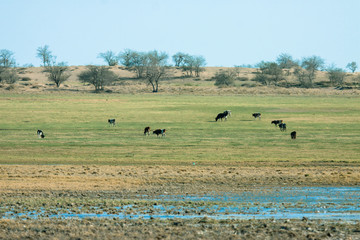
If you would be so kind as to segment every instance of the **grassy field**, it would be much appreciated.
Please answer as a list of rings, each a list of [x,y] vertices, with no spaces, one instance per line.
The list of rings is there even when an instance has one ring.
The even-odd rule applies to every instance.
[[[356,96],[213,96],[150,94],[133,95],[74,93],[56,93],[50,94],[0,94],[0,164],[69,164],[74,165],[87,164],[110,165],[186,165],[191,164],[212,165],[216,164],[233,165],[243,162],[286,162],[301,164],[305,162],[343,162],[360,163],[360,98]],[[167,129],[167,137],[144,136],[142,130],[146,127]],[[217,113],[230,109],[233,115],[225,122],[214,122]],[[282,132],[269,122],[276,119],[282,119],[287,125],[287,132]],[[46,139],[39,139],[36,134],[36,129],[43,129]],[[107,118],[115,118],[117,123],[116,127],[110,127],[107,122]],[[254,112],[262,112],[262,120],[256,120],[250,115]],[[290,132],[296,130],[299,138],[295,140],[290,140]]]

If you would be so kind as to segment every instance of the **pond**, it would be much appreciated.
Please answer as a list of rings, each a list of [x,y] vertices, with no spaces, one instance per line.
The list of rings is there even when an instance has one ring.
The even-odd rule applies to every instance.
[[[92,211],[83,211],[82,207],[57,210],[56,208],[50,210],[41,208],[36,210],[20,212],[15,212],[10,209],[6,209],[1,216],[3,219],[14,218],[83,218],[96,217],[100,218],[143,219],[170,219],[179,218],[184,219],[201,218],[205,217],[215,219],[301,219],[305,217],[311,219],[327,219],[351,221],[360,220],[360,187],[297,187],[293,188],[259,188],[237,194],[232,193],[216,194],[212,194],[200,196],[194,195],[174,195],[166,194],[155,197],[143,196],[138,196],[141,201],[149,202],[152,204],[126,204],[109,208],[98,206],[92,208]]]

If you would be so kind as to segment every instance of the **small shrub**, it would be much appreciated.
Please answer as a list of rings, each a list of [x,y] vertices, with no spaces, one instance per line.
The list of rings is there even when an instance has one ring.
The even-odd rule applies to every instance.
[[[213,85],[220,87],[230,86],[234,86],[234,82],[235,76],[232,71],[220,71],[216,73],[214,77],[215,81],[215,84]]]
[[[4,69],[0,74],[0,82],[4,82],[9,84],[13,84],[17,82],[19,80],[19,76],[17,75],[16,70],[12,69]]]
[[[4,89],[9,90],[11,90],[15,89],[15,86],[12,84],[11,84]]]
[[[257,87],[258,86],[255,82],[251,82],[249,83],[242,83],[241,86],[245,87],[254,88],[252,87]]]
[[[248,81],[249,80],[248,77],[237,77],[237,80],[240,81]]]
[[[22,77],[20,81],[30,81],[32,79],[29,77]]]

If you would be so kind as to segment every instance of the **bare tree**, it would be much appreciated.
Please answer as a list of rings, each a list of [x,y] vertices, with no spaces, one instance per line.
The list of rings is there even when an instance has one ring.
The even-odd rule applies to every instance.
[[[15,54],[11,51],[6,49],[1,49],[0,52],[0,67],[6,67],[4,68],[10,67],[14,67],[16,64],[16,62],[13,56]]]
[[[10,84],[12,84],[16,82],[19,78],[17,74],[15,69],[11,68],[14,67],[15,67],[16,63],[14,57],[13,58],[14,53],[12,51],[5,49],[1,49],[0,52],[0,82],[4,82]]]
[[[98,58],[101,58],[106,61],[109,66],[114,66],[118,64],[118,60],[119,60],[118,56],[112,51],[108,50],[110,51],[107,51],[103,53],[99,53]]]
[[[290,69],[291,69],[299,65],[299,63],[298,61],[293,59],[292,56],[286,53],[282,53],[277,57],[276,61],[278,64],[280,68],[285,70],[287,76],[288,74],[288,77],[291,73],[290,74]]]
[[[118,58],[119,59],[121,64],[124,66],[129,68],[133,66],[133,54],[136,52],[130,49],[125,49],[124,51],[119,53]]]
[[[173,61],[175,62],[175,66],[178,67],[180,67],[182,64],[184,60],[187,55],[187,54],[180,52],[177,53],[172,56]]]
[[[186,76],[191,77],[189,76],[193,76],[194,67],[195,61],[194,56],[189,55],[185,55],[185,56],[181,65],[181,67],[182,71],[186,73]]]
[[[335,85],[342,86],[346,75],[345,71],[341,68],[338,68],[333,65],[329,66],[331,67],[328,67],[327,71],[329,79],[332,85],[335,86]]]
[[[312,57],[303,58],[301,65],[302,68],[296,68],[294,72],[294,73],[298,78],[299,81],[303,87],[312,87],[314,81],[316,77],[316,72],[324,67],[324,61],[321,57],[317,56],[310,56]]]
[[[37,57],[41,59],[44,67],[50,65],[52,60],[53,60],[53,57],[50,50],[48,45],[45,45],[45,46],[37,48]]]
[[[203,67],[206,66],[206,62],[204,57],[202,56],[195,56],[194,59],[194,63],[193,61],[194,66],[194,70],[196,77],[200,77],[200,73],[205,70],[204,69]]]
[[[145,55],[144,79],[152,86],[153,92],[158,92],[159,88],[159,82],[165,75],[168,68],[167,62],[168,56],[166,53],[154,50],[149,52]]]
[[[265,62],[263,61],[258,64],[259,70],[254,80],[259,82],[265,85],[271,85],[272,83],[276,85],[278,82],[284,79],[283,72],[282,68],[275,62]]]
[[[66,81],[67,81],[70,76],[70,74],[68,71],[68,66],[63,62],[61,62],[57,64],[54,62],[52,63],[47,63],[47,65],[45,68],[45,72],[49,73],[48,74],[48,80],[55,83],[57,88],[59,88],[62,83]]]
[[[354,61],[349,63],[346,65],[346,69],[347,68],[353,72],[351,73],[354,73],[358,67],[356,61],[355,63]]]
[[[79,81],[84,82],[92,84],[95,88],[95,92],[99,92],[102,91],[104,86],[109,85],[118,78],[116,74],[114,72],[110,71],[108,67],[102,66],[87,65],[87,70],[86,70],[82,72],[78,75]]]
[[[135,51],[133,50],[127,49],[122,52],[119,55],[120,60],[123,65],[127,67],[130,71],[134,71],[138,79],[143,78],[146,61],[146,53],[142,52]]]
[[[195,73],[195,77],[199,77],[201,72],[205,70],[203,68],[206,64],[206,62],[204,57],[202,56],[194,56],[186,54],[185,54],[181,57],[183,57],[182,61],[180,62],[180,66],[182,70],[182,71],[186,73],[186,76],[190,77],[194,75],[192,74]]]

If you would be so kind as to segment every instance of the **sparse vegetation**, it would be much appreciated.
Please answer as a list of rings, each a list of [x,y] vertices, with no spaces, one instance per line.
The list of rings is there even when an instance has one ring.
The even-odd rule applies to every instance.
[[[144,74],[145,67],[146,61],[146,53],[142,52],[135,51],[133,50],[127,49],[122,52],[119,55],[120,62],[129,70],[135,72],[138,79],[142,78]]]
[[[187,77],[192,77],[194,72],[196,77],[199,77],[201,72],[204,71],[204,68],[203,68],[206,64],[205,58],[201,56],[193,56],[186,54],[183,57],[183,59],[181,63],[180,61],[180,66],[183,72],[185,72]]]
[[[1,49],[0,52],[0,67],[7,68],[11,67],[15,67],[16,63],[14,56],[14,53],[12,51],[5,49]]]
[[[1,49],[0,52],[0,83],[14,84],[15,83],[19,80],[19,77],[16,70],[13,68],[16,65],[15,60],[13,56],[15,54],[11,51],[6,49]],[[12,88],[7,90],[9,90],[13,89],[13,85]]]
[[[346,67],[347,68],[350,70],[351,70],[352,73],[354,73],[358,67],[356,62],[353,61],[353,62],[348,63]]]
[[[172,58],[175,64],[175,67],[179,67],[183,64],[184,60],[187,55],[187,54],[180,52],[177,53],[172,56]]]
[[[51,82],[55,83],[57,88],[59,88],[62,83],[68,80],[69,77],[71,76],[69,72],[68,71],[68,66],[64,63],[62,62],[57,64],[55,63],[47,63],[47,64],[44,71],[48,74],[48,80]]]
[[[215,84],[213,85],[220,87],[230,86],[234,86],[234,84],[236,76],[236,71],[228,70],[224,71],[221,71],[217,72],[213,78],[214,80],[215,78]]]
[[[0,67],[0,83],[3,82],[3,83],[12,84],[16,83],[19,79],[19,77],[15,69],[11,68],[8,68]]]
[[[150,52],[145,55],[144,74],[144,79],[152,86],[153,92],[158,92],[159,88],[159,81],[165,76],[167,68],[168,68],[167,62],[168,56],[167,54],[163,52],[159,52],[155,50]]]
[[[302,59],[301,65],[301,69],[300,67],[296,68],[294,73],[297,77],[302,87],[307,87],[305,88],[313,87],[313,84],[316,76],[316,72],[324,67],[324,61],[321,57],[317,56],[310,56],[312,57],[307,57]]]
[[[327,72],[329,77],[330,83],[334,86],[343,86],[344,81],[346,74],[346,73],[343,69],[335,67],[336,66],[330,66],[327,70]]]
[[[49,66],[53,61],[54,60],[48,45],[44,45],[46,46],[41,46],[37,48],[37,57],[41,59],[44,67]]]
[[[78,77],[81,82],[89,83],[93,85],[95,88],[95,92],[99,92],[104,90],[104,86],[109,85],[118,78],[115,73],[112,72],[109,68],[104,66],[100,66],[88,65],[86,70],[80,73]]]
[[[103,53],[99,53],[98,58],[102,58],[108,65],[109,66],[114,66],[118,64],[119,58],[116,54],[116,53],[110,50],[108,51],[107,51]]]
[[[275,62],[262,62],[258,64],[259,70],[259,71],[254,79],[254,81],[260,82],[261,84],[269,86],[269,85],[273,84],[275,85],[280,81],[284,79],[283,75],[283,71],[281,67]]]

